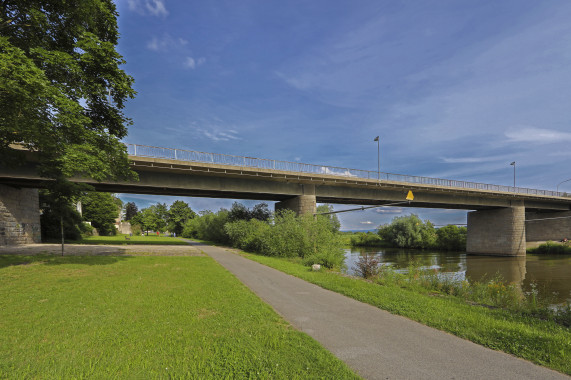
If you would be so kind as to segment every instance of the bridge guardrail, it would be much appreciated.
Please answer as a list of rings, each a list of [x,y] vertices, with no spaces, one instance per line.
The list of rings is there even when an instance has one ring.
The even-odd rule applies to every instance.
[[[167,148],[133,144],[125,144],[129,155],[144,157],[159,158],[193,162],[218,164],[261,169],[267,169],[308,174],[321,174],[368,179],[375,179],[416,184],[436,185],[440,186],[513,193],[539,195],[565,197],[571,197],[569,193],[526,188],[445,179],[380,172],[310,164],[232,155]]]

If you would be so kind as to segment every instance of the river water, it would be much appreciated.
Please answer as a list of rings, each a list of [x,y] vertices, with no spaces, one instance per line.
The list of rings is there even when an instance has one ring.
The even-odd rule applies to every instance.
[[[347,271],[348,274],[354,274],[353,268],[361,255],[366,253],[376,255],[378,260],[384,265],[391,265],[395,270],[405,272],[410,263],[415,260],[425,269],[436,269],[445,276],[452,276],[460,280],[477,281],[484,281],[500,274],[505,281],[516,284],[521,287],[522,291],[527,292],[531,290],[531,284],[535,284],[541,297],[551,297],[553,303],[571,302],[571,257],[566,255],[549,256],[545,255],[527,255],[523,257],[497,257],[468,255],[462,252],[437,252],[386,248],[354,247],[345,251]]]

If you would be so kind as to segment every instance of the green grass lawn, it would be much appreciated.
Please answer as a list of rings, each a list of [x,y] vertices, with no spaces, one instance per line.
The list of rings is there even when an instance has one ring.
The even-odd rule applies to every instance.
[[[405,289],[398,286],[382,286],[375,283],[326,271],[313,272],[297,260],[277,258],[244,253],[244,256],[327,289],[337,292],[388,311],[453,334],[490,348],[506,352],[567,374],[571,374],[571,329],[552,322],[545,321],[519,313],[467,304],[464,300],[455,297],[442,295],[420,289]]]
[[[86,237],[79,241],[71,241],[68,243],[81,244],[98,244],[103,245],[107,244],[112,245],[142,245],[146,244],[151,245],[187,245],[188,243],[178,238],[161,236],[154,235],[145,236],[135,235],[130,237],[127,235],[103,236],[94,236]]]
[[[209,257],[134,257],[88,256],[61,257],[45,256],[0,256],[0,378],[198,378],[202,379],[247,378],[291,379],[296,378],[357,378],[345,365],[308,336],[295,330],[228,272]]]

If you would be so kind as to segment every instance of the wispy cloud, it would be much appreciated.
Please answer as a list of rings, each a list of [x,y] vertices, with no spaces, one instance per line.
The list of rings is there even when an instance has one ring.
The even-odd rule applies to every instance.
[[[188,44],[188,41],[182,38],[174,38],[168,34],[165,34],[161,37],[154,36],[147,44],[147,49],[154,51],[168,51],[172,49],[179,49],[184,46]]]
[[[372,225],[375,224],[371,221],[361,221],[360,224],[367,225]]]
[[[184,67],[191,69],[194,69],[201,65],[205,63],[205,58],[203,57],[196,59],[192,57],[186,57],[185,61],[184,62]]]
[[[242,140],[238,135],[237,137],[238,132],[234,130],[230,130],[224,131],[210,129],[208,130],[202,129],[198,129],[198,132],[205,137],[215,142],[225,141],[238,140]]]
[[[505,156],[487,156],[483,157],[442,157],[442,162],[455,164],[460,163],[474,163],[493,162],[497,161],[506,160]]]
[[[512,128],[505,132],[505,135],[510,142],[521,142],[544,143],[567,142],[571,142],[571,133],[558,131],[557,130],[543,129],[532,127],[521,127],[517,128]]]
[[[383,208],[374,209],[374,213],[375,212],[379,214],[399,214],[404,212],[404,209],[399,207],[381,207]]]
[[[159,17],[166,17],[169,13],[166,8],[164,0],[128,0],[128,4],[129,10],[134,11],[138,13],[143,15],[148,14]]]

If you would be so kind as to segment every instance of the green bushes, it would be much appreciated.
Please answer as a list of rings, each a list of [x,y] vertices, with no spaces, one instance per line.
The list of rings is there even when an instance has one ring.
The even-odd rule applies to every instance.
[[[535,248],[531,248],[527,250],[528,253],[539,254],[571,254],[571,247],[568,242],[564,243],[556,243],[549,241],[544,244],[542,244]]]
[[[328,268],[339,267],[343,265],[344,255],[339,236],[331,227],[330,218],[319,216],[315,218],[311,215],[297,216],[293,211],[285,210],[274,215],[273,219],[265,221],[255,217],[249,218],[240,218],[236,216],[245,215],[248,210],[234,205],[233,211],[221,210],[215,213],[209,211],[201,213],[202,215],[188,221],[185,225],[182,233],[182,237],[194,238],[228,244],[247,251],[269,256],[300,258],[305,265],[319,264]],[[264,209],[254,207],[254,211]]]
[[[383,225],[379,227],[378,232],[380,239],[388,245],[401,248],[433,249],[465,251],[466,247],[466,242],[467,228],[454,225],[449,225],[436,229],[430,221],[422,221],[415,213],[407,216],[395,217],[390,224]],[[368,245],[369,241],[373,245],[373,239],[367,236],[358,236],[354,239],[357,244],[353,244],[353,237],[351,241],[353,245]],[[382,245],[378,243],[374,245]]]
[[[371,247],[382,246],[386,246],[388,243],[384,242],[378,234],[371,232],[357,232],[350,237],[350,242],[351,246],[364,246]]]
[[[182,232],[182,236],[188,238],[197,238],[203,240],[211,241],[225,244],[229,242],[229,238],[224,228],[229,219],[229,213],[227,209],[222,209],[215,213],[208,210],[200,212],[200,216],[188,220],[185,224]]]

